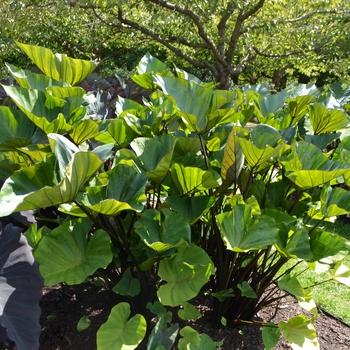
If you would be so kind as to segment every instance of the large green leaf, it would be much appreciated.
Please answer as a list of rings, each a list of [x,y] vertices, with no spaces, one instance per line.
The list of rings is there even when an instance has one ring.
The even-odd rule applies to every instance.
[[[297,226],[292,233],[290,231],[289,234],[288,241],[284,247],[278,247],[281,254],[286,256],[290,258],[311,259],[313,255],[310,248],[310,244],[309,233],[305,228],[301,226]]]
[[[251,141],[241,138],[237,138],[238,142],[243,153],[245,157],[247,163],[250,169],[256,168],[260,166],[264,166],[266,162],[272,160],[278,154],[278,150],[268,145],[262,149],[255,146]]]
[[[0,179],[4,181],[9,177],[16,171],[23,167],[26,167],[30,165],[30,160],[22,154],[20,154],[17,152],[0,152]]]
[[[99,134],[98,125],[96,122],[90,119],[84,119],[69,132],[69,135],[74,142],[79,145],[85,141],[86,141],[93,138]]]
[[[40,90],[28,89],[10,86],[4,86],[5,91],[12,99],[23,113],[25,113],[30,120],[47,134],[50,133],[61,133],[69,131],[72,129],[72,125],[68,125],[64,115],[66,111],[65,107],[67,102],[59,98],[52,96],[48,93]]]
[[[113,307],[107,321],[101,326],[97,333],[97,350],[131,350],[137,348],[137,347],[143,339],[146,333],[146,328],[147,326],[145,318],[141,315],[137,314],[129,319],[131,313],[129,303],[122,302]]]
[[[69,163],[72,159],[73,155],[77,152],[79,152],[79,148],[65,137],[61,135],[52,133],[47,135],[49,142],[51,148],[55,155],[58,162],[59,167],[62,178],[63,178],[65,174],[65,170]]]
[[[41,136],[41,132],[37,131],[37,127],[33,124],[23,112],[19,110],[11,109],[5,106],[0,106],[0,151],[2,152],[16,149],[17,148],[23,147],[35,142]]]
[[[224,243],[228,249],[237,252],[262,249],[277,242],[278,238],[278,230],[275,222],[273,218],[262,215],[254,219],[252,215],[252,207],[248,205],[240,204],[233,207],[232,211],[217,215],[216,218],[220,231],[221,236]]]
[[[153,57],[150,53],[146,53],[142,58],[136,68],[138,73],[138,74],[142,74],[150,72],[155,73],[166,71],[170,71],[167,65],[155,57]]]
[[[179,78],[154,75],[152,80],[158,85],[159,85],[166,94],[172,96],[175,100],[180,113],[185,121],[190,127],[194,131],[201,134],[207,131],[214,126],[210,121],[210,113],[214,119],[217,124],[222,118],[226,117],[226,114],[221,115],[216,115],[215,112],[223,107],[227,103],[233,100],[234,96],[234,93],[227,91],[213,90],[215,89],[205,87],[194,82]]]
[[[210,258],[204,250],[196,245],[192,245],[191,247],[181,248],[178,249],[178,253],[173,257],[161,261],[158,273],[162,280],[168,283],[161,285],[157,293],[159,299],[163,305],[176,306],[195,297],[203,286],[214,272],[213,264]]]
[[[147,177],[146,174],[137,172],[133,167],[126,164],[119,164],[109,171],[101,174],[99,177],[102,183],[108,181],[106,185],[100,186],[96,186],[87,188],[87,193],[82,202],[85,206],[96,212],[107,215],[115,215],[124,210],[132,210],[141,211],[144,207],[147,198],[145,194],[147,181]]]
[[[253,144],[257,147],[261,149],[265,148],[267,146],[276,147],[280,142],[282,138],[280,133],[274,128],[268,125],[262,124],[257,124],[253,129],[251,133],[251,137]]]
[[[308,106],[310,119],[315,136],[316,135],[321,133],[338,131],[339,130],[347,127],[349,120],[346,114],[340,110],[334,109],[330,111],[324,106],[319,103],[315,103],[315,104]]]
[[[32,166],[19,170],[6,180],[0,193],[0,216],[6,216],[16,211],[27,210],[52,206],[68,202],[74,201],[80,189],[86,182],[103,164],[100,158],[92,152],[78,152],[72,155],[72,158],[65,170],[65,177],[59,182],[59,176],[56,171],[55,166],[56,158],[51,156],[42,162]]]
[[[176,140],[174,136],[167,134],[169,135],[157,136],[153,138],[137,138],[131,143],[131,147],[142,162],[145,169],[150,180],[157,182],[162,182],[170,169],[174,147]]]
[[[284,106],[286,100],[290,95],[290,91],[286,90],[274,94],[270,94],[261,98],[259,101],[260,106],[260,110],[263,117],[267,118],[270,114],[277,114]]]
[[[43,90],[45,91],[47,87],[52,86],[70,86],[67,83],[60,81],[55,80],[50,78],[43,74],[38,74],[29,72],[19,68],[13,65],[6,64],[7,68],[10,72],[13,77],[15,78],[19,85],[21,87],[29,89],[30,88],[39,90]]]
[[[97,269],[106,267],[112,261],[112,254],[109,235],[104,230],[97,230],[89,239],[89,232],[91,229],[91,222],[87,219],[77,219],[75,220],[67,221],[47,235],[43,236],[34,254],[35,258],[40,263],[40,272],[43,277],[46,285],[54,285],[61,282],[64,282],[70,285],[82,283],[86,278],[94,273]]]
[[[319,186],[325,183],[333,180],[349,171],[350,167],[350,164],[345,164],[341,162],[329,160],[328,158],[320,149],[313,145],[304,141],[302,141],[292,146],[291,153],[286,156],[284,156],[279,159],[286,172],[285,175],[300,188],[304,190]]]
[[[191,229],[189,224],[179,214],[172,212],[168,209],[163,209],[164,220],[162,219],[161,214],[158,210],[151,209],[144,212],[140,219],[135,224],[135,230],[139,235],[145,244],[160,254],[168,249],[191,244]]]
[[[171,176],[174,183],[177,188],[181,194],[187,194],[198,191],[219,187],[221,183],[220,177],[216,172],[206,171],[196,167],[186,167],[180,164],[175,163],[171,168]]]
[[[155,90],[155,85],[153,81],[153,74],[156,73],[159,75],[173,76],[173,74],[168,67],[168,66],[156,58],[147,53],[141,60],[136,68],[138,73],[132,77],[133,81],[139,85],[149,90]]]
[[[320,198],[321,204],[321,208],[323,216],[327,217],[343,215],[350,213],[350,191],[346,190],[339,187],[332,188],[332,187],[328,185],[323,185]]]
[[[177,138],[176,136],[176,141],[175,146],[174,153],[177,157],[184,156],[189,153],[197,154],[200,150],[201,148],[200,139],[197,137],[190,137],[178,136]]]
[[[251,134],[251,141],[241,137],[237,137],[237,140],[245,157],[246,161],[248,165],[252,170],[254,167],[257,172],[259,167],[264,167],[266,162],[271,162],[288,148],[282,140],[281,134],[274,128],[267,125],[260,124],[255,126]]]
[[[320,350],[315,328],[310,319],[303,315],[293,317],[286,322],[283,321],[279,322],[278,326],[281,330],[284,337],[289,343],[293,350],[298,350],[309,349]]]
[[[133,100],[121,97],[122,96],[118,96],[116,100],[115,107],[115,112],[117,116],[122,117],[125,111],[133,110],[134,111],[137,113],[138,111],[142,111],[146,108],[139,103]]]
[[[205,214],[210,207],[215,203],[215,198],[210,196],[190,196],[192,197],[184,196],[170,196],[166,198],[166,203],[175,211],[184,217],[186,221],[192,224],[198,220],[201,216]]]
[[[307,110],[308,105],[314,101],[315,100],[315,96],[311,95],[307,95],[303,96],[299,96],[295,98],[289,99],[287,101],[290,114],[293,119],[292,125],[296,125],[297,122],[307,113],[308,109]]]
[[[346,239],[336,234],[325,231],[318,230],[314,230],[310,235],[310,244],[313,257],[307,261],[315,262],[327,257],[331,257],[336,255],[339,253],[349,254],[350,250],[350,242]]]
[[[128,125],[124,119],[114,119],[116,120],[112,120],[108,128],[108,132],[111,136],[113,141],[115,142],[118,147],[119,148],[123,148],[127,147],[130,143],[137,135]]]
[[[73,98],[77,98],[76,100],[79,105],[85,102],[87,102],[82,98],[85,94],[85,90],[83,88],[75,86],[74,87],[68,86],[48,86],[46,90],[53,96],[63,99]]]
[[[231,131],[227,140],[224,152],[221,169],[221,175],[224,180],[233,181],[237,180],[243,166],[244,162],[244,155],[242,151],[241,147],[239,143],[236,139],[236,127],[234,126]]]
[[[309,233],[307,229],[302,225],[296,222],[296,218],[291,216],[285,212],[279,210],[273,209],[268,208],[263,210],[263,214],[273,217],[279,229],[279,239],[276,246],[281,255],[290,258],[294,258],[307,259],[312,258],[312,254],[310,250]]]
[[[323,150],[333,141],[337,139],[338,139],[341,134],[342,133],[336,133],[332,132],[334,133],[324,133],[317,135],[306,135],[304,136],[304,140],[315,145],[316,146],[320,149]]]
[[[53,54],[52,51],[43,47],[29,45],[17,42],[15,43],[21,48],[46,76],[59,81],[63,81],[71,85],[77,85],[85,79],[90,74],[95,70],[96,64],[91,61],[70,58],[63,54]]]
[[[299,297],[303,297],[304,295],[304,290],[296,276],[292,276],[289,274],[285,274],[278,282],[278,287],[282,290],[286,291],[291,294],[298,298]]]

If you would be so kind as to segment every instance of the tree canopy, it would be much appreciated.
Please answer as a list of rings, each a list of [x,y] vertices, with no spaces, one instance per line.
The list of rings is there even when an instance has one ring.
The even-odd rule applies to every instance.
[[[294,80],[303,79],[337,78],[347,82],[349,65],[350,3],[338,0],[298,0],[297,4],[286,0],[231,1],[227,0],[182,0],[174,2],[162,0],[134,0],[130,1],[88,0],[60,2],[52,2],[48,0],[12,1],[7,0],[2,3],[2,28],[3,36],[0,42],[3,60],[14,60],[15,48],[10,44],[12,39],[52,48],[54,50],[63,51],[72,56],[94,59],[105,69],[109,61],[121,63],[124,58],[130,69],[130,61],[139,61],[131,56],[141,50],[142,55],[149,49],[153,54],[166,55],[167,60],[181,67],[202,70],[222,88],[227,88],[231,82],[254,84],[265,80],[272,81],[277,89],[283,85],[286,74]]]

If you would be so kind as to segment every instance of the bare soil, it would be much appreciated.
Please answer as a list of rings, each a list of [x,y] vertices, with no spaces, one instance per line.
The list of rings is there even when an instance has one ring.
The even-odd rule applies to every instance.
[[[42,312],[41,322],[42,330],[40,341],[40,350],[96,350],[96,333],[102,323],[107,320],[111,306],[115,301],[110,300],[110,295],[102,288],[94,288],[89,291],[80,287],[71,287],[59,285],[52,287],[45,287],[43,291],[43,297],[41,302]],[[189,324],[201,333],[207,333],[213,340],[224,342],[219,350],[264,350],[261,334],[261,328],[257,326],[245,326],[237,328],[231,328],[213,329],[211,325],[211,310],[210,305],[206,305],[204,299],[197,299],[197,306],[204,316]],[[338,320],[320,310],[320,315],[315,325],[322,350],[350,350],[350,328]],[[259,320],[279,322],[304,312],[292,297],[287,297],[285,301],[279,306],[276,313],[275,308],[269,307],[260,312],[257,316]],[[77,331],[77,324],[80,318],[85,315],[91,320],[91,326],[82,332]],[[282,337],[274,350],[292,349]],[[16,350],[15,344],[0,345],[0,350]],[[138,349],[146,349],[146,341]]]

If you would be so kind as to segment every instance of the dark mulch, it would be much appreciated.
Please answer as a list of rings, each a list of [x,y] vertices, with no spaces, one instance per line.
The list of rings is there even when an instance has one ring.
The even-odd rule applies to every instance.
[[[96,333],[102,323],[107,320],[110,307],[109,294],[102,289],[96,295],[79,287],[59,286],[44,288],[41,304],[42,308],[42,315],[41,319],[42,331],[40,342],[40,350],[96,350]],[[222,341],[221,350],[263,350],[264,348],[261,336],[261,329],[257,326],[245,326],[233,329],[229,328],[218,329],[214,330],[211,326],[210,305],[205,305],[199,300],[196,304],[204,316],[190,325],[202,333],[206,333],[216,341]],[[350,349],[350,328],[338,320],[320,311],[320,315],[316,323],[316,329],[322,350],[341,350]],[[296,301],[292,297],[288,297],[283,304],[279,305],[277,315],[274,308],[266,308],[258,314],[259,320],[279,322],[303,312]],[[76,327],[79,319],[85,315],[92,321],[90,327],[78,333]],[[292,349],[282,338],[274,349]],[[14,350],[14,346],[10,344],[9,346],[0,346],[0,350]],[[146,349],[144,344],[139,349]]]

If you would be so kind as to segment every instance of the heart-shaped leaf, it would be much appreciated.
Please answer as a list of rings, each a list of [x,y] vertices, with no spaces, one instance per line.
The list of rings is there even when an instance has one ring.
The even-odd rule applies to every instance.
[[[320,348],[317,338],[316,332],[315,328],[310,319],[302,315],[290,318],[287,322],[282,321],[278,323],[278,326],[281,330],[284,337],[290,344],[293,350],[312,349],[319,350]]]
[[[195,297],[203,286],[214,272],[212,261],[205,251],[198,246],[192,245],[191,247],[183,248],[179,248],[177,253],[174,257],[162,260],[161,261],[158,274],[167,284],[161,285],[157,293],[159,299],[162,303],[164,305],[176,306]]]
[[[220,230],[221,236],[228,250],[239,252],[247,251],[253,249],[262,249],[277,242],[278,238],[278,230],[275,221],[271,218],[263,215],[259,216],[255,219],[252,215],[252,209],[249,205],[239,204],[233,207],[232,211],[217,215],[216,219]]]
[[[145,336],[146,332],[146,320],[141,314],[137,314],[129,319],[130,313],[130,307],[128,303],[122,302],[113,307],[107,321],[101,326],[97,333],[97,350],[132,350],[136,348]]]
[[[198,191],[219,187],[221,183],[221,179],[218,173],[210,171],[203,170],[199,168],[195,167],[186,167],[181,164],[175,163],[171,168],[171,176],[174,183],[177,188],[181,194],[187,194]]]
[[[112,261],[112,254],[109,235],[104,230],[96,230],[88,241],[88,235],[91,228],[91,223],[89,219],[77,219],[75,220],[67,221],[47,235],[42,238],[34,254],[36,259],[40,264],[40,271],[45,281],[45,285],[54,285],[61,282],[64,282],[70,285],[82,283],[86,278],[94,273],[97,269],[106,267]]]
[[[191,229],[189,224],[185,221],[182,218],[179,214],[172,212],[168,209],[163,209],[164,220],[161,217],[161,213],[157,210],[151,209],[144,212],[140,219],[135,224],[135,231],[138,233],[145,244],[160,254],[168,249],[191,244]]]

